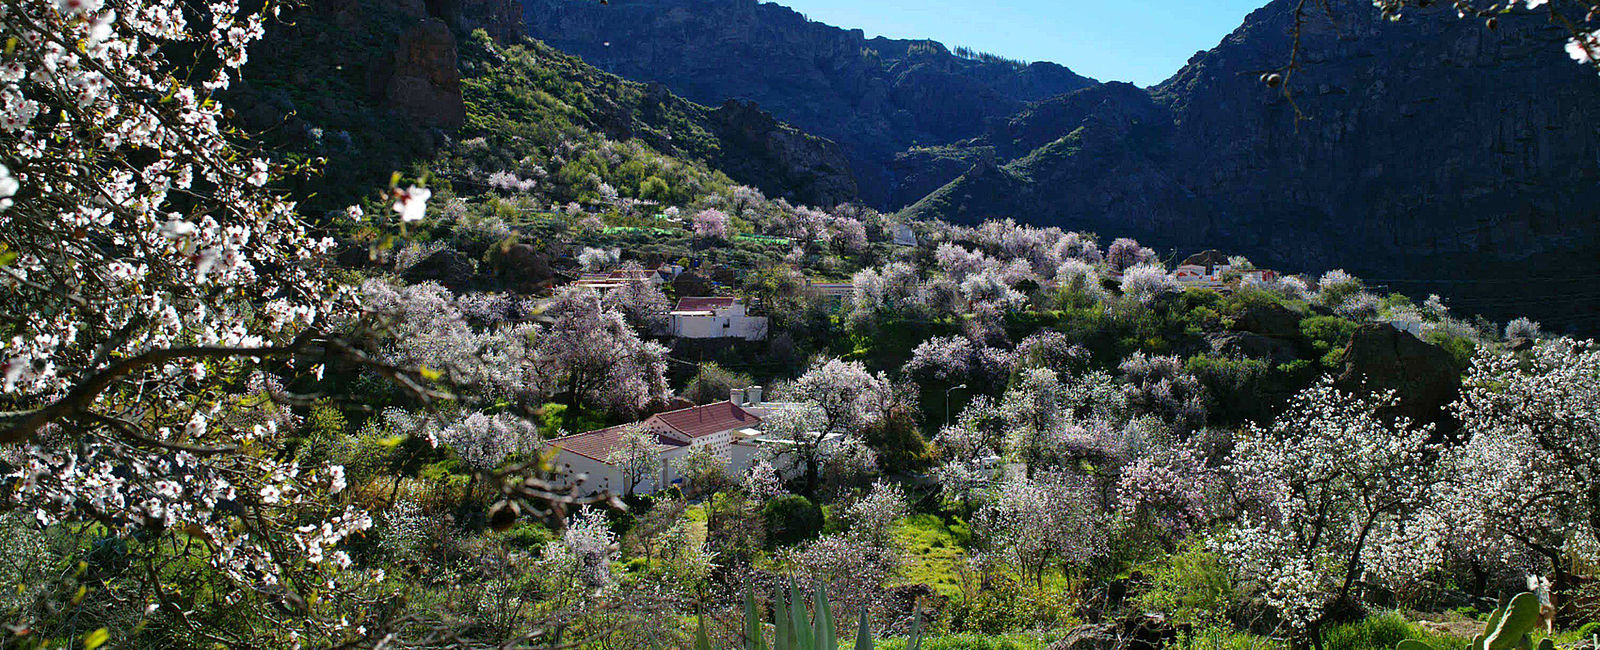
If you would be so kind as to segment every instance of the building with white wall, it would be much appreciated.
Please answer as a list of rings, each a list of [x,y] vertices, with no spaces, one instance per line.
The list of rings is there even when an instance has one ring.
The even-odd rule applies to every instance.
[[[683,297],[671,313],[670,331],[672,336],[693,339],[709,339],[736,338],[750,341],[766,339],[768,327],[768,317],[748,315],[744,304],[740,299],[732,297]]]
[[[590,289],[603,292],[633,284],[642,283],[650,284],[658,287],[676,278],[685,269],[677,265],[663,265],[654,269],[619,269],[603,272],[583,273],[571,286]]]
[[[1187,286],[1221,288],[1224,284],[1223,274],[1232,268],[1228,257],[1217,250],[1208,250],[1191,256],[1178,265],[1172,274],[1174,279]]]
[[[661,464],[634,488],[635,494],[648,494],[669,485],[681,483],[673,462],[698,449],[707,447],[730,464],[730,472],[743,471],[734,461],[732,446],[737,441],[760,436],[761,418],[745,409],[747,391],[739,390],[727,401],[656,414],[638,423],[617,426],[568,436],[550,442],[556,450],[554,465],[564,475],[582,481],[581,485],[591,493],[606,491],[621,494],[628,488],[621,469],[608,461],[630,427],[638,426],[655,435]],[[759,401],[760,387],[753,387],[754,398]]]

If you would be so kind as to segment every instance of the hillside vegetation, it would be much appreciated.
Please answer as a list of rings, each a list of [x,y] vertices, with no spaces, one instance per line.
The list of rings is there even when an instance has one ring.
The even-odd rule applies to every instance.
[[[919,648],[1448,650],[1593,647],[1599,543],[1600,347],[1549,333],[1527,318],[1497,324],[1432,295],[1404,296],[1340,270],[1305,276],[1216,250],[1171,259],[1129,237],[984,219],[967,225],[883,213],[821,192],[832,146],[736,104],[712,110],[600,72],[502,26],[462,5],[324,3],[258,25],[253,14],[177,2],[27,3],[0,14],[17,39],[5,55],[0,170],[0,524],[0,648],[442,648]],[[690,336],[682,320],[723,318],[725,298],[766,320],[747,336]],[[1084,155],[1103,143],[1087,128],[1030,150],[1023,168]],[[107,16],[202,21],[222,37],[194,42]]]

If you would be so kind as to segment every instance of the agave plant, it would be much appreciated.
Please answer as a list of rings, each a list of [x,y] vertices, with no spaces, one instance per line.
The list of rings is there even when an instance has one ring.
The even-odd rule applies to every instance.
[[[1524,592],[1512,598],[1509,602],[1495,610],[1488,619],[1485,631],[1475,636],[1470,650],[1533,650],[1531,632],[1540,621],[1540,603],[1537,596],[1530,592]],[[1438,650],[1435,646],[1418,640],[1408,639],[1398,643],[1395,650]],[[1551,639],[1545,638],[1540,641],[1537,650],[1554,650],[1555,646]]]
[[[798,584],[790,583],[789,598],[785,598],[781,588],[774,594],[773,639],[772,650],[839,650],[836,626],[824,584],[818,582],[815,592],[815,617],[809,616]],[[762,619],[752,591],[747,591],[744,603],[744,643],[741,650],[768,650]],[[854,650],[873,650],[874,642],[866,612],[860,613]],[[700,616],[693,650],[713,650],[706,627],[704,616]],[[906,650],[919,650],[922,631],[921,612],[917,609]]]

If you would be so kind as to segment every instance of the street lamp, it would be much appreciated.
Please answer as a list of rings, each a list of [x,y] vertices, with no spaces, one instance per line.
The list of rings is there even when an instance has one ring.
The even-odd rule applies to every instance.
[[[950,395],[951,391],[959,389],[966,389],[969,387],[965,384],[948,387],[944,392],[945,420],[946,425],[948,426],[950,422]]]

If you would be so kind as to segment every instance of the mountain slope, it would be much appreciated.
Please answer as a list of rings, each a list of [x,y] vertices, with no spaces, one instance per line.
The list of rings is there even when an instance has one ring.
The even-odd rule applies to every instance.
[[[458,2],[330,0],[287,15],[291,20],[273,24],[228,100],[240,108],[240,124],[263,135],[267,144],[290,159],[327,158],[323,173],[302,187],[317,208],[339,209],[369,188],[385,183],[393,171],[440,165],[455,142],[485,136],[508,164],[537,151],[546,159],[566,143],[604,138],[618,142],[636,142],[678,162],[671,171],[688,184],[716,183],[712,169],[774,197],[786,197],[798,203],[831,206],[858,194],[846,159],[837,144],[796,129],[747,104],[730,103],[714,108],[686,101],[661,87],[626,81],[521,35],[521,6],[514,0],[465,0]],[[639,194],[639,186],[620,163],[598,169],[625,198]]]
[[[1302,40],[1304,67],[1293,77],[1295,100],[1306,119],[1297,121],[1292,104],[1258,81],[1259,72],[1280,66],[1289,57],[1295,1],[1279,0],[1251,14],[1242,27],[1150,92],[1102,87],[1035,105],[973,144],[999,151],[999,166],[980,165],[907,210],[913,216],[970,221],[990,217],[1138,235],[1146,244],[1187,249],[1216,246],[1247,253],[1262,262],[1308,272],[1342,265],[1414,293],[1441,292],[1470,308],[1495,314],[1530,311],[1559,325],[1592,326],[1597,301],[1581,284],[1561,279],[1530,295],[1524,277],[1566,277],[1571,261],[1600,252],[1600,227],[1589,208],[1600,198],[1600,82],[1561,53],[1562,32],[1532,15],[1506,15],[1496,31],[1434,12],[1414,12],[1398,24],[1386,22],[1361,0],[1337,0],[1330,14],[1312,13]]]
[[[712,105],[734,97],[753,100],[785,121],[846,145],[865,199],[878,206],[889,205],[900,177],[893,169],[894,155],[914,145],[940,145],[980,135],[990,120],[1012,115],[1030,102],[1096,84],[1063,67],[1045,62],[1028,65],[981,56],[958,56],[936,42],[868,38],[859,30],[845,30],[814,22],[785,7],[748,0],[617,0],[605,5],[587,0],[525,0],[530,33],[600,68],[633,79],[660,82],[689,99]]]

